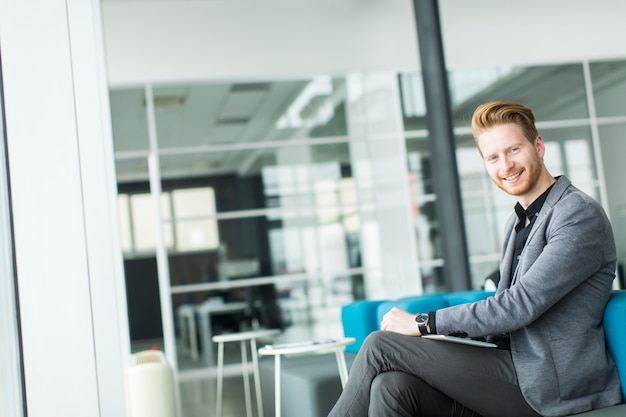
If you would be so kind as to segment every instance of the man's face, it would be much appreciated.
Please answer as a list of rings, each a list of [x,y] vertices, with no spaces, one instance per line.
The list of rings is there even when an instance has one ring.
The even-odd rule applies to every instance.
[[[541,136],[537,136],[533,145],[523,134],[522,131],[517,125],[509,123],[495,126],[481,134],[478,138],[478,146],[491,179],[499,188],[511,195],[516,196],[521,204],[526,207],[538,197],[536,187],[543,169],[543,159],[545,148]]]

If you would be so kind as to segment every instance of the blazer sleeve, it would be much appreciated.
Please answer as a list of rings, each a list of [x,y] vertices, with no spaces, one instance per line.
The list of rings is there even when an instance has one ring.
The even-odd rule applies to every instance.
[[[606,289],[606,280],[614,280],[615,246],[610,224],[602,207],[594,200],[578,190],[566,194],[553,204],[545,203],[526,243],[510,288],[499,288],[494,296],[478,302],[445,308],[436,312],[437,331],[441,334],[466,334],[470,337],[476,337],[508,333],[528,326],[576,287],[587,281],[593,286],[593,281],[598,280],[597,288]]]

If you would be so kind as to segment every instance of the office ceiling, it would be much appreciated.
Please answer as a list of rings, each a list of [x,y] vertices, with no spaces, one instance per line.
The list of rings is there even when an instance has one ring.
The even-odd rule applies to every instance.
[[[281,141],[293,134],[293,129],[277,130],[275,126],[307,84],[307,81],[282,81],[284,82],[202,84],[166,87],[155,87],[153,92],[156,135],[161,156],[161,172],[164,177],[174,178],[205,175],[218,175],[252,169],[264,153],[250,148],[250,143]],[[119,180],[123,182],[147,180],[147,168],[146,152],[150,150],[145,92],[141,89],[113,90],[110,95],[114,142]]]

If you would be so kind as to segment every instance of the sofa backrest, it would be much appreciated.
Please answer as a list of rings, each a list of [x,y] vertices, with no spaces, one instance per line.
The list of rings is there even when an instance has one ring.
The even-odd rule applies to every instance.
[[[378,330],[383,316],[393,307],[398,307],[408,312],[415,314],[422,312],[426,313],[432,311],[450,306],[478,301],[486,298],[494,294],[494,292],[470,290],[468,291],[445,293],[426,294],[418,296],[407,297],[396,300],[383,302],[378,306],[377,313],[377,318]]]
[[[449,305],[445,298],[445,294],[438,294],[427,294],[418,296],[406,297],[400,299],[383,302],[377,307],[377,329],[380,329],[380,324],[384,315],[395,306],[405,311],[415,314],[422,312],[427,312],[432,311],[446,307]]]

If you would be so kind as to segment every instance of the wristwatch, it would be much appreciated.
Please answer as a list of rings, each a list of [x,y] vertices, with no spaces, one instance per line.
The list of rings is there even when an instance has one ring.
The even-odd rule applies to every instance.
[[[425,313],[420,313],[416,315],[415,320],[416,322],[421,335],[425,335],[429,333],[428,329],[429,319],[429,314]]]

